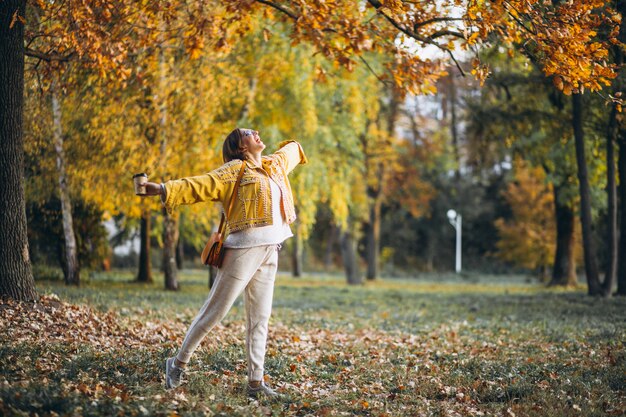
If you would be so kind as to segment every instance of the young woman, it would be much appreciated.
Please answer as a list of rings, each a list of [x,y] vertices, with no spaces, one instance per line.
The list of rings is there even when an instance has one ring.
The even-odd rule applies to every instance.
[[[278,394],[263,382],[268,322],[270,317],[278,254],[282,242],[293,235],[289,226],[296,218],[292,193],[287,175],[299,164],[305,164],[307,160],[300,144],[294,141],[286,141],[279,144],[279,150],[270,156],[261,156],[265,146],[257,131],[237,128],[226,137],[223,146],[224,165],[204,175],[171,181],[162,184],[147,182],[145,195],[160,195],[166,209],[170,213],[176,206],[207,201],[221,202],[224,208],[228,207],[240,170],[244,170],[230,216],[227,220],[229,234],[224,242],[225,252],[223,264],[219,269],[213,286],[204,305],[189,328],[182,345],[176,356],[166,360],[166,388],[174,388],[180,385],[184,371],[193,353],[210,330],[224,318],[239,294],[243,292],[246,318],[246,343],[248,367],[248,396],[255,397],[261,394],[275,398]]]

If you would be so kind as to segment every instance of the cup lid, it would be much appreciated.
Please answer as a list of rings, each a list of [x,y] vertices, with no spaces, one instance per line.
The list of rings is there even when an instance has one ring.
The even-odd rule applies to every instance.
[[[133,179],[137,177],[146,177],[147,179],[148,175],[145,173],[137,173],[139,174],[135,174],[133,177]]]

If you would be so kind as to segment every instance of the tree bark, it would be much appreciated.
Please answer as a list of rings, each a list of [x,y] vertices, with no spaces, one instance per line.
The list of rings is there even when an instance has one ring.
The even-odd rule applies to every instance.
[[[556,248],[552,278],[549,284],[551,286],[575,286],[577,283],[575,253],[575,246],[576,242],[575,233],[575,214],[573,208],[566,204],[563,204],[559,201],[560,187],[554,184],[553,189],[555,205],[556,229]]]
[[[148,283],[152,283],[153,281],[150,257],[150,246],[151,213],[150,210],[145,210],[142,214],[140,232],[140,245],[139,268],[138,274],[136,280],[137,282]]]
[[[178,227],[178,219],[168,213],[163,208],[163,260],[162,267],[164,275],[164,285],[166,290],[178,290],[176,255],[176,246],[178,239],[179,232]],[[161,38],[161,45],[159,49],[159,84],[161,88],[161,96],[157,97],[159,101],[159,124],[161,141],[160,148],[160,163],[163,170],[166,165],[167,157],[167,118],[168,114],[167,97],[164,92],[167,85],[167,72],[165,56],[165,47]],[[164,31],[167,26],[163,20],[159,25]]]
[[[377,194],[371,202],[369,206],[369,221],[366,227],[366,247],[367,269],[366,278],[369,280],[374,280],[378,277],[379,269],[380,239],[380,222],[382,201],[380,197],[380,193]]]
[[[73,226],[72,207],[67,176],[65,155],[63,147],[64,143],[62,125],[62,113],[58,95],[58,84],[56,79],[52,84],[51,90],[53,121],[53,139],[56,156],[56,163],[59,186],[59,196],[61,204],[62,221],[65,247],[65,269],[64,267],[66,285],[80,285],[80,271],[77,254],[77,246]]]
[[[301,236],[301,233],[297,230],[293,238],[292,266],[292,271],[293,277],[302,277],[303,248],[303,244]]]
[[[583,246],[585,265],[585,269],[589,295],[602,295],[602,289],[599,280],[595,248],[593,240],[593,228],[591,212],[591,201],[585,152],[584,134],[582,120],[582,99],[581,94],[575,93],[572,97],[573,110],[572,119],[576,151],[577,166],[580,194],[582,234],[583,234]]]
[[[26,0],[5,0],[0,3],[0,196],[0,267],[0,297],[8,297],[18,300],[33,300],[38,298],[34,283],[29,254],[23,180],[24,169],[23,142],[23,100],[24,78],[24,26],[19,19],[10,28],[14,13],[24,18]]]
[[[624,121],[619,121],[616,134],[618,145],[618,172],[619,178],[620,216],[618,254],[617,283],[617,295],[626,296],[626,131],[624,128]],[[618,38],[622,43],[626,41],[626,20],[623,18],[626,14],[626,0],[618,0],[615,7],[622,17]],[[624,58],[623,51],[620,45],[615,45],[613,49],[615,54],[615,63],[619,66],[623,65]],[[615,82],[615,89],[621,91],[624,84],[624,69],[620,68],[618,75]]]
[[[609,253],[606,268],[605,278],[602,284],[602,296],[610,296],[615,281],[616,275],[618,252],[617,219],[617,191],[615,161],[615,152],[614,148],[616,139],[617,127],[617,111],[615,103],[612,107],[610,115],[606,147],[607,183],[607,195],[608,199],[607,216],[607,236]]]
[[[455,178],[457,181],[457,189],[458,187],[458,182],[461,176],[460,170],[461,166],[460,150],[456,111],[457,103],[457,92],[454,77],[456,72],[452,70],[448,77],[449,81],[449,96],[448,96],[450,107],[450,129],[452,141],[454,156],[456,164],[455,165]]]
[[[620,230],[619,249],[617,279],[617,290],[616,294],[622,296],[626,296],[626,130],[619,129],[619,135],[618,139],[619,149],[618,169],[619,173],[619,190],[621,206],[620,209]]]
[[[181,235],[180,230],[182,230],[182,225],[184,220],[182,213],[179,218],[178,224],[178,228],[179,232],[176,247],[176,266],[178,270],[182,270],[184,266],[184,253],[183,240]]]
[[[341,250],[347,282],[350,285],[357,285],[362,284],[362,279],[359,272],[356,249],[356,241],[353,234],[349,229],[342,232],[341,243]]]
[[[177,279],[176,250],[176,245],[179,233],[178,226],[178,219],[168,214],[164,208],[163,213],[164,218],[163,237],[163,268],[165,289],[175,291],[179,289],[179,285]]]

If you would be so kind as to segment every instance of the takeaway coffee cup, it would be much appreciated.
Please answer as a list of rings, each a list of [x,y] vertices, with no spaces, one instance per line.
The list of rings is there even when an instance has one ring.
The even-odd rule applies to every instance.
[[[133,177],[134,186],[136,195],[145,195],[146,193],[146,189],[145,185],[148,181],[148,177],[146,173],[138,173],[140,174],[135,174]]]

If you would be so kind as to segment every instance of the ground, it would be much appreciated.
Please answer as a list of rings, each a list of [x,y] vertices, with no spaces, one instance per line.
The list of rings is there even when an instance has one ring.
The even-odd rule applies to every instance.
[[[239,299],[228,317],[206,339],[191,362],[187,382],[177,390],[164,390],[164,360],[175,352],[208,291],[206,271],[184,271],[179,292],[162,291],[162,279],[151,285],[131,283],[131,272],[96,273],[80,288],[69,288],[58,282],[38,281],[37,286],[42,298],[37,304],[0,302],[0,415],[92,415],[96,416],[149,415],[286,415],[459,416],[478,415],[533,416],[557,415],[580,416],[622,415],[626,414],[626,299],[618,298],[605,300],[586,296],[584,289],[554,290],[510,276],[453,278],[434,275],[401,280],[382,280],[357,287],[347,287],[341,277],[309,276],[298,280],[282,274],[278,277],[270,330],[266,368],[269,383],[288,397],[283,402],[250,401],[244,396],[245,370],[243,307]]]

